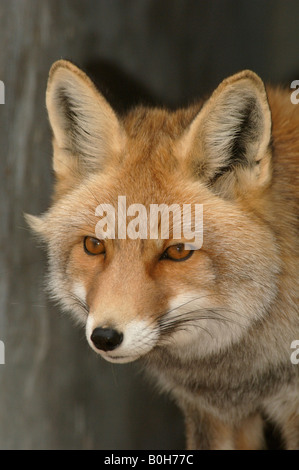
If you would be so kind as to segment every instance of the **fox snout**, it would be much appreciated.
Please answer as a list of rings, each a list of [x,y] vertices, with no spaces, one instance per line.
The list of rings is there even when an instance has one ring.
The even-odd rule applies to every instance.
[[[89,344],[93,350],[99,354],[105,359],[110,362],[125,363],[135,361],[155,347],[159,336],[159,332],[154,322],[136,317],[126,321],[110,321],[99,320],[96,314],[91,313],[87,319],[86,328],[86,337]]]

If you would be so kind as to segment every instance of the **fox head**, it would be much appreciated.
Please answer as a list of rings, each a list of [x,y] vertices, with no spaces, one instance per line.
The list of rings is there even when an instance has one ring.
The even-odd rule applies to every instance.
[[[271,185],[271,115],[263,82],[255,73],[245,70],[223,81],[207,101],[175,112],[141,107],[132,110],[125,116],[118,116],[86,75],[70,62],[61,60],[53,64],[50,72],[46,96],[47,109],[53,134],[53,165],[56,179],[52,206],[40,217],[26,216],[30,225],[46,244],[49,256],[49,288],[53,296],[85,326],[87,339],[91,347],[106,359],[113,362],[129,362],[167,347],[177,354],[211,354],[240,340],[256,322],[262,320],[274,299],[279,262],[272,233],[263,219],[269,207],[268,198]],[[99,220],[97,207],[117,207],[119,196],[125,196],[127,205],[140,204],[148,210],[151,204],[177,205],[190,204],[203,206],[203,241],[200,249],[192,249],[183,237],[175,238],[171,227],[168,237],[145,238],[139,237],[99,237],[95,229]],[[114,217],[119,217],[117,208]]]

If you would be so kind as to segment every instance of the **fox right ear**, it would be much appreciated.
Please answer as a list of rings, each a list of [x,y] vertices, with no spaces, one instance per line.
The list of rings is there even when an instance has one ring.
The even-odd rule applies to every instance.
[[[246,70],[228,78],[221,83],[186,130],[180,141],[179,151],[183,156],[194,176],[200,178],[215,192],[221,196],[231,198],[241,194],[247,194],[248,191],[262,189],[269,183],[271,176],[271,114],[264,85],[261,79],[253,72]]]
[[[59,179],[100,169],[106,159],[111,153],[120,152],[123,133],[116,115],[110,106],[89,78],[83,72],[70,62],[63,60],[59,60],[53,64],[50,71],[46,95],[46,103],[50,122],[53,132],[54,159],[53,164],[56,175]]]

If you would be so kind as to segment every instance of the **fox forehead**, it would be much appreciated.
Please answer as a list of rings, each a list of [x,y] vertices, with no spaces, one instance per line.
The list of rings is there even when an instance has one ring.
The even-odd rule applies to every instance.
[[[199,106],[172,112],[160,109],[138,108],[132,111],[123,119],[122,124],[126,134],[125,144],[120,155],[111,154],[106,160],[103,168],[96,176],[95,186],[102,187],[103,198],[108,194],[116,199],[118,195],[125,195],[130,199],[129,203],[136,202],[147,204],[165,202],[169,204],[175,202],[183,202],[186,191],[183,184],[190,179],[190,174],[185,174],[184,161],[180,158],[178,141],[184,131],[188,126],[198,111]],[[195,193],[194,188],[200,189],[200,184],[199,180],[192,190],[192,198]],[[178,191],[178,177],[180,181],[180,191]]]
[[[180,178],[180,184],[184,184],[184,161],[180,158],[178,142],[183,133],[200,109],[201,105],[173,112],[161,109],[155,109],[140,107],[133,110],[121,121],[126,136],[121,154],[111,153],[105,161],[103,167],[97,176],[100,185],[104,184],[100,179],[102,175],[105,179],[105,194],[125,194],[129,197],[134,195],[135,202],[139,202],[144,204],[162,201],[167,199],[171,202],[170,187],[176,188],[178,181],[173,185],[173,178]],[[183,190],[172,198],[172,202],[183,201]]]
[[[108,162],[104,169],[82,178],[76,186],[70,190],[61,198],[57,198],[50,209],[49,214],[57,219],[64,220],[72,226],[71,219],[76,226],[82,225],[82,228],[94,228],[99,219],[96,214],[97,207],[106,204],[112,205],[117,214],[119,198],[125,196],[127,207],[132,204],[141,204],[149,211],[150,206],[154,204],[164,204],[169,207],[173,204],[179,204],[182,208],[182,204],[200,204],[207,203],[212,206],[217,198],[221,207],[222,201],[211,193],[203,182],[192,180],[178,160],[169,145],[156,144],[159,148],[152,149],[151,153],[147,155],[148,149],[138,142],[129,143],[121,158],[116,165],[112,155],[110,163]]]
[[[201,108],[202,106],[202,102],[200,102],[188,108],[183,108],[175,111],[171,111],[157,108],[138,107],[132,110],[123,118],[122,123],[127,135],[133,140],[141,140],[145,143],[146,142],[152,146],[156,145],[162,138],[170,137],[173,140],[179,137],[183,131],[183,130],[187,128]]]

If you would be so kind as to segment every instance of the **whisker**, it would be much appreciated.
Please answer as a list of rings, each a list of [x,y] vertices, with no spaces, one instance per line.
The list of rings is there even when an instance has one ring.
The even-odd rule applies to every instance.
[[[203,308],[201,309],[197,309],[182,313],[179,313],[171,318],[167,318],[167,314],[159,319],[158,323],[161,336],[165,337],[165,336],[177,331],[185,330],[189,327],[198,328],[204,330],[212,339],[212,334],[208,329],[199,324],[201,320],[217,321],[227,325],[230,324],[235,324],[242,328],[246,328],[241,323],[232,318],[227,318],[221,311],[229,313],[239,314],[239,312],[233,310],[222,308],[211,308],[207,309]],[[196,312],[199,316],[193,316]]]
[[[87,314],[89,313],[89,309],[87,303],[85,302],[76,295],[72,293],[69,293],[68,297],[73,300],[75,306],[79,307]]]

